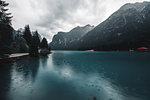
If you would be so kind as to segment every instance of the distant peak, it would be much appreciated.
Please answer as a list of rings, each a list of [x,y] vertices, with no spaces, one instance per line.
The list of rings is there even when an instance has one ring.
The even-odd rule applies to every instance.
[[[17,31],[23,32],[25,30],[23,28],[19,28]]]
[[[150,2],[145,1],[143,2],[130,3],[127,3],[120,8],[122,10],[135,9],[138,11],[142,11],[144,7],[150,4]]]
[[[58,34],[62,34],[66,32],[60,32],[62,31],[58,32]]]
[[[86,24],[88,25],[83,26],[82,28],[90,27],[94,27],[94,25]]]
[[[85,25],[88,26],[92,26],[89,24]]]

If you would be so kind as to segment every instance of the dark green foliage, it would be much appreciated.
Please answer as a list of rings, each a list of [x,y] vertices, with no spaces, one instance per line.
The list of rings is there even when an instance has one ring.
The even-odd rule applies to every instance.
[[[33,37],[35,37],[36,41],[36,45],[39,46],[40,44],[40,36],[38,32],[39,31],[35,31],[35,34],[34,32]]]
[[[5,9],[6,5],[7,7],[8,5],[9,4],[4,1],[0,0],[0,9],[1,7],[0,12],[0,54],[9,53],[11,53],[10,46],[11,43],[13,39],[13,28],[9,25],[11,25],[11,20],[12,16],[10,16],[10,13],[6,13],[6,11],[9,9]]]
[[[30,47],[30,52],[29,52],[31,56],[38,56],[39,52],[38,53],[38,49],[40,42],[39,35],[37,31],[36,31],[32,37],[32,39]]]
[[[9,4],[4,1],[0,0],[0,9],[1,7],[0,12],[0,23],[3,24],[11,25],[11,20],[12,16],[11,15],[10,17],[11,13],[7,13],[5,12],[9,10],[4,8],[9,5]]]
[[[40,44],[40,48],[44,48],[48,49],[48,43],[46,38],[43,38],[42,42]]]
[[[26,41],[29,46],[31,45],[32,36],[31,33],[29,25],[27,25],[25,26],[25,30],[23,36],[23,37]]]
[[[29,47],[26,42],[26,41],[22,36],[16,35],[15,40],[11,43],[11,47],[12,53],[25,53],[29,51]]]
[[[48,50],[51,51],[51,47],[49,46],[48,45]]]
[[[48,56],[46,55],[50,54],[50,52],[51,48],[49,46],[48,48],[48,43],[46,38],[43,38],[42,42],[40,44],[40,55],[43,56]]]
[[[18,53],[18,52],[20,53],[29,52],[31,56],[38,56],[39,52],[38,51],[40,44],[41,46],[41,48],[46,48],[48,51],[48,44],[46,38],[43,39],[41,45],[40,42],[40,36],[36,30],[33,35],[34,36],[32,36],[29,25],[27,25],[26,24],[25,29],[23,33],[23,36],[18,33],[17,35],[17,33],[11,26],[11,20],[12,16],[11,15],[10,17],[11,13],[7,13],[5,12],[9,10],[4,8],[9,4],[4,1],[0,0],[0,55],[2,55],[8,53]]]
[[[38,56],[38,50],[37,41],[35,36],[32,37],[32,42],[30,46],[30,50],[29,48],[30,51],[29,52],[31,56]]]

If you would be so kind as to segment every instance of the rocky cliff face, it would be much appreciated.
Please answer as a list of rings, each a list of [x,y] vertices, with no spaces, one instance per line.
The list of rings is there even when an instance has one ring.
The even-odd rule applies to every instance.
[[[114,13],[106,20],[97,26],[92,30],[86,34],[81,38],[79,43],[80,45],[80,47],[79,48],[83,50],[91,49],[98,50],[123,50],[134,49],[140,46],[145,46],[149,47],[150,45],[150,2],[142,2],[144,3],[139,3],[129,4],[131,3],[126,4],[119,9],[119,10]]]
[[[58,50],[70,50],[77,49],[78,45],[77,43],[87,32],[91,31],[94,27],[95,26],[87,25],[83,27],[76,27],[70,31],[68,32],[58,32],[58,34],[56,34],[53,38],[51,43],[50,44],[51,49]]]

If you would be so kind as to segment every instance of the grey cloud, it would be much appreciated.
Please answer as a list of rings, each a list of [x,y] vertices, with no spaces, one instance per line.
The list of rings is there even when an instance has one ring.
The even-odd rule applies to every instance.
[[[124,4],[130,2],[140,2],[145,0],[5,0],[10,3],[10,6],[9,7],[14,17],[13,20],[13,26],[17,29],[26,25],[24,24],[30,24],[32,30],[36,30],[37,29],[42,35],[43,36],[49,38],[49,40],[51,40],[53,35],[57,33],[59,31],[68,31],[77,26],[80,25],[82,26],[87,24],[96,25],[103,21],[104,20],[120,7]]]

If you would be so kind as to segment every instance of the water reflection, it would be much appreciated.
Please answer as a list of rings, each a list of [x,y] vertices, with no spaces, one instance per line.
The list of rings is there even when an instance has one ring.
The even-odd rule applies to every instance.
[[[33,83],[35,79],[36,78],[39,66],[39,58],[36,58],[32,57],[34,58],[29,57],[24,60],[18,61],[15,63],[14,64],[12,67],[13,67],[13,73],[12,71],[13,76],[15,73],[16,75],[21,74],[19,75],[23,76],[23,79],[28,80],[30,77]]]
[[[8,95],[7,95],[10,88],[11,80],[11,67],[10,69],[11,65],[12,64],[5,64],[5,65],[2,63],[0,63],[0,100],[7,100],[8,99]]]
[[[42,65],[40,66],[46,67],[47,66],[48,56],[40,58],[40,61]]]
[[[75,53],[71,54],[69,53],[63,52],[65,53],[53,53],[52,57],[53,61],[54,64],[56,69],[54,70],[59,70],[61,74],[60,78],[61,77],[68,81],[68,80],[70,81],[71,79],[71,82],[68,82],[72,84],[78,92],[76,93],[80,93],[81,97],[88,97],[84,100],[92,100],[92,97],[99,99],[106,100],[112,99],[117,100],[124,100],[123,98],[116,89],[116,88],[114,89],[112,84],[105,78],[104,77],[103,73],[96,73],[98,72],[96,66],[97,68],[99,64],[94,64],[94,58],[91,57],[95,57],[92,55],[92,56],[87,53],[85,54],[80,54],[80,59],[79,56]],[[79,98],[78,98],[79,100],[81,99]],[[97,59],[96,57],[95,60]],[[54,60],[57,59],[59,60]],[[73,80],[73,83],[71,83],[72,82]],[[86,58],[85,56],[86,54]],[[93,68],[94,66],[94,70]]]
[[[97,87],[102,88],[102,90],[98,96],[100,99],[105,100],[109,99],[120,100],[129,100],[127,99],[134,100],[138,100],[141,98],[148,100],[144,97],[149,97],[148,92],[150,89],[150,87],[146,84],[150,83],[150,81],[146,81],[149,75],[148,75],[150,71],[148,58],[149,60],[150,56],[150,55],[146,53],[134,53],[124,52],[118,53],[114,52],[108,52],[101,53],[95,52],[93,53],[89,52],[69,53],[65,51],[57,52],[52,54],[53,63],[58,70],[63,69],[67,67],[68,65],[69,69],[71,69],[74,71],[71,71],[73,77],[77,77],[81,78],[82,82],[77,85],[82,84],[84,84],[84,82],[90,82],[86,80],[90,77],[96,78],[95,79],[95,80],[91,79],[92,82],[94,82],[99,79],[98,83],[100,84],[93,83],[95,85],[91,85]],[[83,87],[88,89],[89,84],[88,86]],[[140,95],[138,94],[142,94],[142,96]],[[135,72],[134,74],[132,73]],[[86,75],[85,77],[83,76]]]
[[[122,53],[104,52],[97,52],[63,51],[54,51],[49,57],[39,58],[28,58],[18,61],[12,65],[0,69],[0,76],[7,76],[0,78],[5,80],[2,82],[0,81],[1,85],[0,96],[4,95],[8,98],[4,98],[1,100],[96,100],[147,100],[150,98],[148,93],[150,89],[149,83],[150,85],[150,79],[146,76],[149,76],[150,71],[149,64],[150,64],[147,59],[150,59],[150,55],[141,54],[137,53],[133,54],[126,52]],[[2,87],[8,87],[6,90]]]

